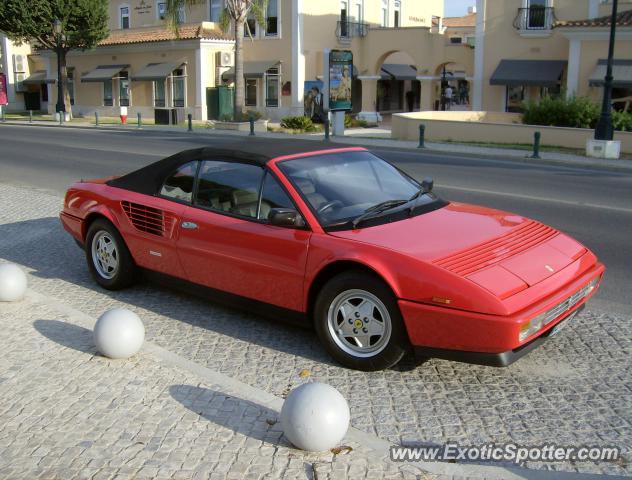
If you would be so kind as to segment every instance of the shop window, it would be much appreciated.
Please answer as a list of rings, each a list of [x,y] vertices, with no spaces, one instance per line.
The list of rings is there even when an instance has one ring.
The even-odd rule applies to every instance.
[[[507,86],[506,99],[506,112],[515,112],[519,113],[523,111],[523,103],[525,99],[525,87],[520,85],[516,86]]]
[[[382,11],[381,26],[384,27],[388,27],[389,23],[388,22],[388,0],[382,0]]]
[[[166,101],[165,92],[165,80],[153,81],[154,97],[154,107],[162,108],[166,106],[165,99]]]
[[[165,2],[158,2],[157,4],[157,8],[158,18],[163,21],[166,17],[167,7],[167,3]]]
[[[266,16],[266,26],[265,35],[273,37],[279,35],[278,12],[279,8],[278,2],[281,0],[270,0],[267,7]]]
[[[210,0],[210,21],[212,22],[219,23],[221,18],[222,8],[223,10],[222,0]]]
[[[74,77],[74,69],[68,69],[67,74],[67,85],[68,93],[70,100],[70,104],[73,105],[75,104],[75,98]]]
[[[111,79],[103,82],[103,105],[106,106],[113,106],[113,80]]]
[[[257,79],[246,78],[245,83],[245,106],[252,106],[257,107]]]
[[[244,36],[247,37],[252,36],[253,38],[256,37],[256,29],[257,23],[255,18],[251,15],[246,19],[246,24],[244,30]]]
[[[129,7],[121,7],[120,10],[120,28],[123,29],[129,29],[130,27],[130,11]]]
[[[278,68],[271,68],[266,73],[266,107],[279,107],[279,72]]]
[[[185,77],[183,69],[177,69],[173,71],[172,83],[173,89],[173,107],[185,107]]]
[[[130,106],[130,84],[129,75],[127,71],[121,71],[119,77],[119,106]]]

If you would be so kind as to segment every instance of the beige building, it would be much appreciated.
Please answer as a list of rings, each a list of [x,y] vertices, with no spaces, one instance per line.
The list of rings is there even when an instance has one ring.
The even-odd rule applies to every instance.
[[[0,33],[0,73],[6,77],[8,104],[6,108],[10,111],[23,110],[48,110],[48,82],[55,81],[46,77],[46,67],[39,56],[33,53],[30,45],[26,43],[20,45],[16,44]]]
[[[612,1],[602,0],[477,0],[477,8],[474,88],[472,96],[472,110],[497,111],[520,111],[523,101],[536,100],[547,94],[564,92],[568,95],[588,96],[597,101],[601,98],[608,47],[609,29]],[[632,91],[632,0],[620,0],[614,60],[614,91],[615,105],[619,108],[629,108]]]
[[[473,51],[467,40],[460,44],[453,43],[445,34],[446,30],[436,28],[443,15],[443,0],[270,0],[264,26],[251,19],[249,23],[251,33],[244,45],[244,62],[247,108],[259,110],[268,118],[279,119],[287,115],[303,115],[308,109],[305,101],[306,91],[323,80],[323,59],[327,49],[351,50],[354,55],[353,87],[354,113],[369,121],[376,121],[381,113],[436,108],[440,94],[440,82],[444,67],[451,81],[469,82],[473,75]],[[218,23],[224,0],[211,0],[181,12],[183,24],[177,37],[166,27],[164,17],[167,0],[111,0],[109,10],[110,35],[92,51],[72,51],[68,56],[71,96],[74,115],[118,115],[121,107],[127,107],[129,117],[139,113],[146,117],[171,115],[166,110],[174,111],[181,122],[189,112],[197,119],[205,119],[216,113],[209,89],[231,85],[234,80],[234,43],[230,35],[221,32]],[[52,52],[44,52],[28,61],[32,69],[23,73],[29,88],[40,92],[41,108],[53,113],[56,101],[56,58]],[[24,99],[17,97],[13,108],[19,110]]]

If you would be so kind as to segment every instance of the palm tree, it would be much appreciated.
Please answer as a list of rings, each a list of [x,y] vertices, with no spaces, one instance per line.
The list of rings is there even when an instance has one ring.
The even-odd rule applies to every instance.
[[[243,41],[246,33],[252,40],[252,35],[247,20],[252,17],[261,25],[265,25],[265,15],[269,0],[224,0],[224,6],[220,19],[220,27],[225,33],[232,25],[234,30],[235,44],[235,87],[234,120],[238,122],[242,118],[245,106],[245,82],[243,74]],[[166,16],[168,24],[177,34],[181,19],[180,11],[184,8],[189,8],[198,4],[205,4],[207,0],[168,0]]]

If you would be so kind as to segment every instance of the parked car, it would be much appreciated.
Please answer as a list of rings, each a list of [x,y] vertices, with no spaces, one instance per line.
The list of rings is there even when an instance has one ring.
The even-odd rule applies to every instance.
[[[340,363],[353,369],[376,370],[394,366],[412,346],[420,355],[502,366],[508,365],[559,331],[598,289],[605,268],[591,251],[560,231],[523,216],[473,205],[445,201],[434,193],[432,180],[419,182],[365,148],[324,147],[317,142],[249,140],[181,152],[121,177],[76,182],[67,192],[61,218],[64,228],[84,247],[89,270],[98,284],[109,290],[123,289],[137,280],[139,271],[150,272],[220,297],[263,312],[308,322],[313,326],[328,352]]]

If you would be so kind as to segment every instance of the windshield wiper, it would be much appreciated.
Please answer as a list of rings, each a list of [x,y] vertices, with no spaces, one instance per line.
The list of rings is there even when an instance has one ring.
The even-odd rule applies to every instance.
[[[354,229],[363,221],[368,218],[388,210],[404,204],[409,202],[409,200],[403,199],[396,200],[388,200],[375,205],[365,210],[365,212],[356,218],[352,222],[352,226]]]
[[[421,196],[432,192],[434,182],[432,178],[426,178],[422,181],[421,186],[417,192],[407,201],[409,202],[413,202]],[[416,204],[412,203],[408,210],[409,218],[413,214]]]

